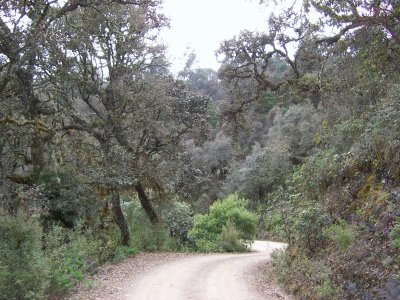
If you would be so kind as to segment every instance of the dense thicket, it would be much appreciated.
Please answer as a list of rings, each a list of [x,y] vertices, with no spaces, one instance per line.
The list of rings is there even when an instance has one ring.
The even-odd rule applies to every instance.
[[[396,299],[400,293],[398,231],[400,214],[399,197],[399,130],[398,126],[400,70],[400,5],[395,1],[304,1],[302,7],[292,7],[280,16],[271,16],[269,23],[269,31],[264,33],[244,32],[234,39],[224,42],[219,50],[227,58],[219,73],[230,88],[230,100],[223,108],[223,113],[237,139],[245,159],[234,161],[221,190],[228,193],[234,190],[252,199],[254,207],[264,215],[261,233],[269,237],[280,237],[289,242],[288,250],[276,258],[278,276],[288,289],[303,299]],[[258,136],[255,141],[237,131],[244,125]]]

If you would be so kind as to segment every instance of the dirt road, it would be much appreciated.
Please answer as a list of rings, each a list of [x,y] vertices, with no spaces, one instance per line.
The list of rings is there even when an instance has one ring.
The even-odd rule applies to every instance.
[[[123,299],[142,300],[146,299],[153,300],[189,300],[187,299],[199,300],[230,299],[228,300],[264,299],[251,287],[246,279],[255,266],[263,263],[270,258],[271,253],[276,249],[284,247],[284,244],[270,242],[256,241],[253,245],[254,252],[246,254],[217,254],[190,256],[160,265],[150,270],[132,282],[125,291]]]

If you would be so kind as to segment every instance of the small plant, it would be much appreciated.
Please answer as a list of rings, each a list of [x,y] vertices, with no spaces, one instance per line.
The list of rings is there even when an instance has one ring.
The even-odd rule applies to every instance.
[[[314,299],[318,300],[333,299],[343,299],[342,294],[342,289],[333,282],[332,277],[334,271],[322,261],[316,261],[309,258],[297,249],[295,248],[289,248],[285,251],[280,251],[273,253],[272,257],[278,281],[286,287],[290,292],[300,294],[303,299]]]
[[[295,224],[295,228],[297,237],[297,244],[311,251],[312,252],[324,239],[322,232],[322,228],[324,227],[326,222],[326,218],[324,214],[317,208],[312,207],[306,209],[301,212]]]
[[[85,252],[82,248],[83,245],[78,245],[78,242],[72,241],[48,252],[51,259],[51,270],[50,274],[52,282],[53,288],[61,292],[70,289],[77,283],[82,281],[85,273],[89,270],[92,260]]]
[[[240,240],[240,232],[236,229],[235,225],[230,222],[228,222],[228,224],[223,226],[220,237],[220,241],[219,245],[222,250],[228,252],[242,252],[246,250],[247,248]]]
[[[171,208],[167,210],[164,216],[164,221],[168,226],[171,237],[177,238],[181,244],[185,244],[188,240],[188,233],[190,229],[191,229],[193,225],[193,221],[192,214],[190,207],[187,203],[181,202],[176,202]]]
[[[193,238],[199,251],[226,251],[228,250],[221,247],[221,241],[228,248],[232,248],[232,244],[241,243],[238,241],[252,240],[255,235],[258,216],[252,213],[245,208],[247,202],[243,199],[239,198],[237,194],[233,194],[224,199],[216,201],[210,208],[210,212],[205,215],[194,215],[194,225],[192,229],[189,233],[189,237]],[[233,238],[237,239],[234,243]]]
[[[395,249],[399,249],[400,247],[400,224],[396,224],[391,231],[390,234],[389,234],[392,240],[392,244]]]
[[[102,263],[113,258],[117,257],[120,253],[117,247],[118,235],[116,234],[103,237],[104,240],[98,238],[95,234],[88,231],[84,233],[81,227],[78,227],[73,230],[66,229],[55,225],[50,232],[45,237],[45,253],[49,260],[50,270],[49,275],[51,283],[51,289],[52,293],[63,293],[77,284],[83,282],[86,274],[95,272],[97,267]]]
[[[328,238],[336,243],[340,248],[343,251],[347,250],[350,245],[354,240],[355,238],[355,234],[353,230],[345,221],[341,219],[338,223],[331,226],[324,231],[324,233]]]
[[[280,250],[272,252],[272,259],[274,267],[278,282],[282,284],[286,283],[287,279],[288,279],[291,272],[290,268],[289,253],[288,251]]]
[[[138,202],[135,200],[124,204],[124,210],[129,227],[131,238],[130,236],[130,241],[138,250],[159,251],[161,250],[166,251],[173,251],[179,249],[179,238],[171,236],[169,228],[163,224],[151,224],[148,218]],[[177,225],[178,228],[184,229],[178,225]]]
[[[43,254],[41,250],[41,245],[42,233],[39,224],[33,220],[28,220],[26,216],[16,216],[16,217],[0,215],[0,299],[41,299],[45,297],[45,291],[48,285],[48,271],[49,271],[47,258]]]
[[[137,248],[125,246],[118,246],[116,249],[114,260],[118,260],[116,261],[122,260],[127,257],[133,255],[137,254],[139,251]]]
[[[324,278],[322,284],[316,286],[314,289],[316,293],[316,297],[319,299],[337,299],[337,296],[339,292],[339,289],[335,286],[334,286],[329,278]]]

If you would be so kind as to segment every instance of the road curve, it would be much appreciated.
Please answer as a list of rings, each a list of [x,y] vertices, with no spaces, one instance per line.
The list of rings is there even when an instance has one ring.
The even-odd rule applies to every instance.
[[[285,247],[285,244],[262,241],[256,241],[253,245],[254,252],[243,254],[210,254],[193,256],[164,264],[144,274],[138,280],[134,281],[125,294],[125,299],[136,300],[201,300],[205,299],[210,300],[224,299],[235,300],[255,300],[262,299],[257,293],[249,288],[244,275],[251,267],[264,262],[270,258],[272,252],[276,249]]]

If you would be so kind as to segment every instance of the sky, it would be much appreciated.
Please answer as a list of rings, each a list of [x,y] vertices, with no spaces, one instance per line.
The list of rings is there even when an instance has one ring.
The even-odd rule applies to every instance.
[[[171,70],[174,74],[183,69],[186,59],[184,54],[188,52],[188,48],[192,49],[197,55],[197,63],[194,67],[218,69],[219,65],[215,56],[215,52],[223,40],[229,39],[239,34],[241,30],[259,31],[261,32],[266,30],[267,20],[271,10],[267,8],[265,4],[260,5],[258,0],[164,0],[162,12],[170,19],[171,28],[162,32],[161,37],[162,41],[168,46],[168,55],[172,64]]]

